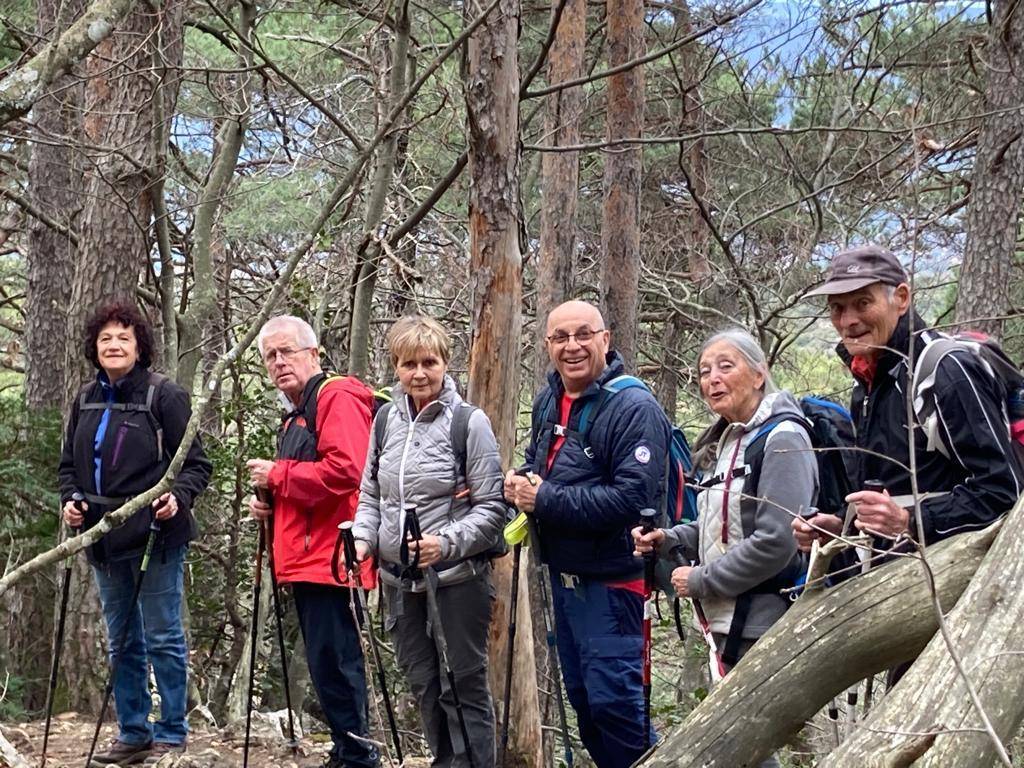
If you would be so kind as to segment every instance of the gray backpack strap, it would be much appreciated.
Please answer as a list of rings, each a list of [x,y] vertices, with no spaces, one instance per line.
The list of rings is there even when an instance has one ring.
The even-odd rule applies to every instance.
[[[381,404],[375,415],[373,423],[373,444],[375,449],[374,456],[374,461],[371,472],[372,479],[376,482],[378,475],[381,449],[382,451],[385,436],[388,416],[393,405],[392,401]]]

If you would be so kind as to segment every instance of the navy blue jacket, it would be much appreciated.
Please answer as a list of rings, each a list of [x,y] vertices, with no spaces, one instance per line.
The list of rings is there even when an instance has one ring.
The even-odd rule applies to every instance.
[[[649,507],[661,510],[671,427],[662,409],[649,390],[637,387],[625,389],[608,397],[597,413],[593,413],[585,443],[578,431],[580,417],[588,402],[600,397],[602,384],[624,373],[623,360],[617,352],[610,352],[605,371],[571,406],[566,439],[547,472],[547,456],[564,388],[557,371],[550,374],[548,386],[536,397],[533,409],[531,439],[525,455],[526,465],[543,478],[536,500],[535,518],[538,525],[543,560],[560,572],[609,580],[635,578],[642,573],[642,562],[634,556],[630,529],[639,523],[639,510]]]

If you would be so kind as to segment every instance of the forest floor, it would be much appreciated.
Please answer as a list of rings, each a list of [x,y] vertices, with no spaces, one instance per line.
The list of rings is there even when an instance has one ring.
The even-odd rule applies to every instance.
[[[243,728],[233,726],[217,729],[200,726],[191,730],[187,754],[165,757],[158,768],[235,768],[243,765]],[[304,768],[321,765],[330,748],[329,734],[313,732],[302,739],[297,754],[293,754],[279,735],[272,733],[266,724],[255,723],[248,764],[254,768]],[[83,768],[95,724],[77,713],[69,712],[54,717],[47,751],[46,768]],[[43,721],[3,724],[3,734],[30,768],[39,768],[44,727]],[[101,751],[115,735],[115,724],[107,723],[101,731],[97,751]],[[403,764],[407,768],[425,768],[430,765],[426,759],[407,758]],[[10,764],[0,755],[0,768],[12,768]],[[382,760],[382,768],[389,764]]]

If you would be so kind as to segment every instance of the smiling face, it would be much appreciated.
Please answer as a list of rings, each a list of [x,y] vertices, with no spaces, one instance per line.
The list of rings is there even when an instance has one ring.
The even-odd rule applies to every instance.
[[[273,384],[294,403],[298,404],[305,386],[312,377],[321,372],[318,347],[306,348],[299,342],[295,329],[290,326],[283,326],[281,330],[266,335],[263,340],[263,358]]]
[[[893,288],[893,298],[888,297],[889,287],[879,282],[852,292],[828,296],[828,305],[831,322],[840,335],[843,344],[850,355],[876,358],[888,343],[901,317],[908,310],[910,297],[909,288],[905,283]]]
[[[437,398],[441,391],[447,367],[441,355],[419,348],[409,356],[400,358],[396,366],[396,372],[404,392],[412,397],[418,411]]]
[[[751,418],[762,400],[765,377],[762,372],[752,368],[744,356],[731,344],[725,341],[719,341],[706,348],[699,361],[699,379],[702,396],[713,411],[731,423],[740,422],[745,423]]]
[[[134,328],[130,326],[124,326],[116,322],[111,322],[104,326],[100,331],[97,337],[97,357],[101,368],[105,371],[110,382],[113,383],[131,371],[138,359],[138,346]]]
[[[562,381],[567,393],[575,396],[581,393],[602,374],[607,365],[606,359],[610,343],[610,334],[604,327],[602,316],[595,306],[580,301],[571,301],[557,307],[548,315],[546,344],[549,356]],[[582,334],[585,340],[581,341],[576,334]]]

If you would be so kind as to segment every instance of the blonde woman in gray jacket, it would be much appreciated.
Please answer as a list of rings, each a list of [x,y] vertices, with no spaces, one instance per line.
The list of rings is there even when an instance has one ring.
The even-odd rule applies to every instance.
[[[671,562],[680,554],[687,564],[675,568],[670,578],[678,596],[691,598],[711,649],[713,678],[728,672],[785,611],[789,600],[778,590],[792,585],[802,566],[791,530],[792,517],[813,507],[818,488],[817,464],[809,436],[810,426],[793,396],[776,388],[770,377],[765,356],[755,339],[743,329],[730,329],[711,336],[702,347],[698,360],[701,396],[719,419],[694,443],[694,462],[702,489],[697,498],[698,520],[644,535],[639,527],[632,532],[639,555],[658,547],[660,556]],[[774,756],[762,764],[763,768],[779,766]]]
[[[499,542],[505,518],[501,469],[497,444],[486,413],[464,402],[446,372],[450,354],[450,337],[435,320],[421,316],[404,316],[388,332],[388,349],[400,383],[393,388],[393,404],[379,410],[371,437],[354,526],[358,558],[376,555],[386,603],[386,625],[394,641],[398,662],[418,703],[434,766],[461,768],[470,765],[452,692],[437,652],[422,572],[430,567],[437,574],[437,605],[469,739],[474,768],[494,767],[494,711],[487,681],[487,639],[494,592],[488,555]],[[412,507],[419,521],[422,539],[410,542],[407,523]],[[465,460],[459,460],[452,440],[460,428],[465,438]]]

